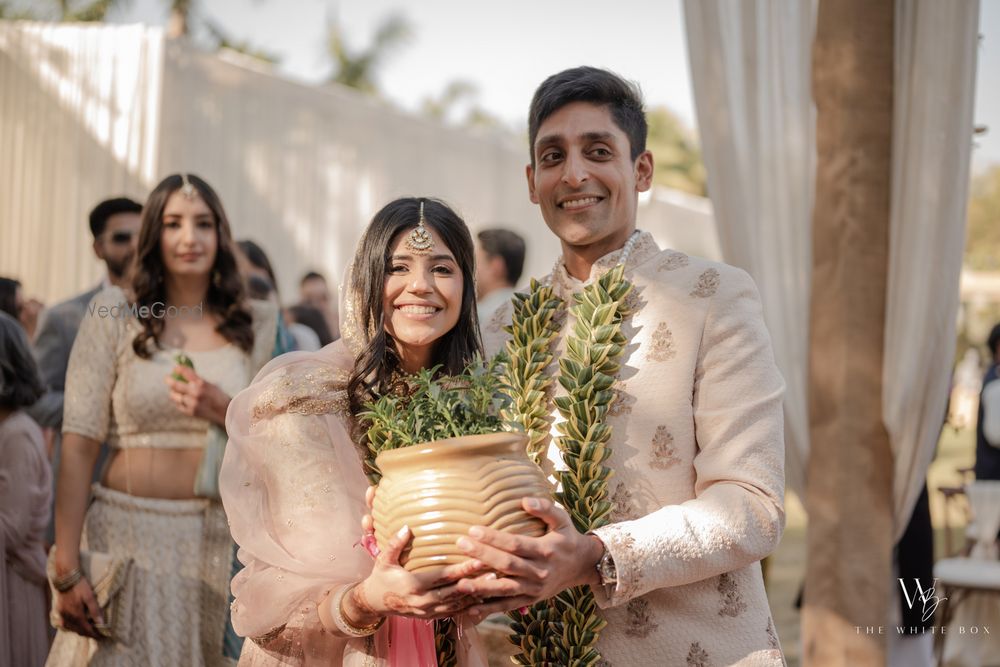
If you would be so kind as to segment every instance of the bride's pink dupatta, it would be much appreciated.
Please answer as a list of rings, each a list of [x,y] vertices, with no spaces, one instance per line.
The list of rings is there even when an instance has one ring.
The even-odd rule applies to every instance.
[[[389,662],[390,667],[438,667],[435,644],[434,623],[405,617],[390,616],[384,624],[388,626]],[[374,535],[366,534],[360,543],[374,559],[380,554]]]
[[[371,638],[344,639],[323,628],[316,609],[334,587],[358,583],[372,571],[370,553],[356,545],[363,515],[367,512],[364,495],[368,486],[358,450],[349,437],[344,388],[355,355],[340,340],[314,353],[290,353],[277,358],[263,368],[251,385],[232,400],[227,416],[227,431],[230,437],[220,475],[220,492],[244,568],[233,580],[232,624],[238,633],[248,638],[240,662],[241,667],[271,667],[293,665],[408,667],[436,664],[432,626],[421,621],[391,619]],[[472,623],[460,618],[459,666],[486,667],[486,659]],[[416,662],[429,654],[431,662]]]
[[[244,568],[233,580],[232,624],[239,634],[247,637],[239,667],[317,666],[328,667],[408,667],[437,666],[432,624],[391,616],[373,637],[348,639],[325,630],[316,609],[334,587],[358,583],[372,571],[370,552],[354,544],[366,512],[365,493],[368,487],[359,451],[350,438],[345,389],[349,374],[372,329],[357,312],[349,270],[342,283],[340,306],[341,339],[314,353],[298,352],[282,355],[263,367],[249,387],[231,400],[226,425],[230,437],[220,475],[220,492]],[[459,667],[488,667],[485,652],[473,623],[465,616],[457,617],[458,635],[456,646]]]

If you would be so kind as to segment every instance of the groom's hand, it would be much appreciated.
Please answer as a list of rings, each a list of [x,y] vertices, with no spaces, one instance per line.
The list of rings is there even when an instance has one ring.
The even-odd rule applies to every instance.
[[[525,511],[543,520],[548,530],[542,537],[530,537],[511,534],[480,526],[470,528],[469,536],[458,539],[458,546],[466,554],[478,560],[498,574],[497,578],[481,577],[463,579],[456,584],[459,591],[487,601],[466,610],[476,621],[492,613],[524,607],[553,596],[563,590],[574,586],[599,583],[596,566],[605,549],[597,536],[578,533],[565,510],[547,499],[526,498],[521,501]]]

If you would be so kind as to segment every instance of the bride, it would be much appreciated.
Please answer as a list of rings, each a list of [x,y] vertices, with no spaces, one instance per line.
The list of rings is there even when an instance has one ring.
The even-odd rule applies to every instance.
[[[404,198],[393,201],[376,214],[359,243],[344,296],[342,339],[314,353],[289,353],[269,363],[250,386],[231,401],[226,423],[230,438],[220,476],[221,495],[244,568],[233,581],[232,625],[246,638],[240,665],[379,665],[390,667],[437,665],[431,620],[457,616],[456,654],[459,666],[487,664],[473,625],[458,614],[477,601],[460,593],[454,583],[463,577],[479,574],[483,566],[476,560],[451,567],[434,582],[403,570],[397,560],[412,536],[405,527],[375,560],[359,543],[368,487],[355,417],[373,397],[404,385],[403,376],[441,363],[444,373],[458,373],[482,350],[475,305],[473,243],[465,223],[445,204],[430,198]]]

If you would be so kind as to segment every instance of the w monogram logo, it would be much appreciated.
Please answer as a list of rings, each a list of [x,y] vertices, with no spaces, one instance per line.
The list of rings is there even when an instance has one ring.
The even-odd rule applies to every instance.
[[[935,595],[936,578],[932,581],[932,586],[925,590],[922,586],[919,578],[914,578],[914,588],[911,594],[907,589],[905,582],[903,578],[899,578],[898,580],[901,587],[904,599],[909,609],[913,609],[917,601],[922,602],[922,622],[932,618],[940,603],[948,598],[940,598]]]

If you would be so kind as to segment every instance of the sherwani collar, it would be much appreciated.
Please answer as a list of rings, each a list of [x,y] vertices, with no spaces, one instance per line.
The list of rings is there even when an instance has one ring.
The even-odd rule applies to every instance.
[[[575,293],[597,280],[618,264],[623,248],[619,248],[601,257],[592,265],[590,275],[586,281],[580,281],[568,273],[563,262],[559,260],[552,275],[552,283],[557,293],[562,296]],[[639,237],[628,259],[626,270],[634,269],[659,253],[660,249],[650,233],[645,231],[640,231]]]

